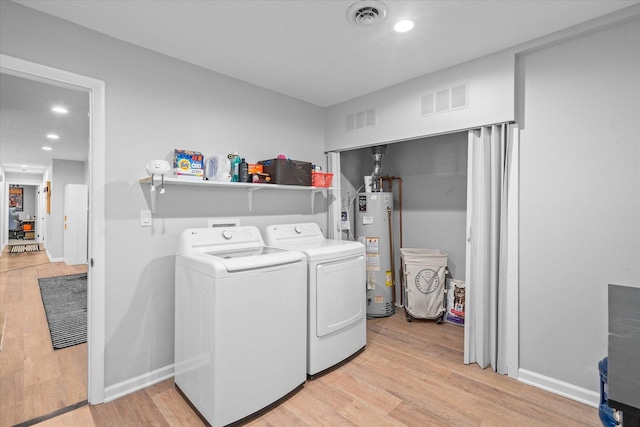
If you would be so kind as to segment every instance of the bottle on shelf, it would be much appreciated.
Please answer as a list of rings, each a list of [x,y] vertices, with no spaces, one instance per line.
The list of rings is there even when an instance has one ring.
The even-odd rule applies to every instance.
[[[230,160],[230,166],[231,182],[240,182],[239,175],[239,165],[241,161],[241,159],[237,152],[233,152],[233,153],[228,155],[228,156]]]
[[[240,163],[239,166],[239,182],[246,183],[252,182],[251,181],[251,177],[249,174],[248,164],[245,159],[246,158],[242,158]]]

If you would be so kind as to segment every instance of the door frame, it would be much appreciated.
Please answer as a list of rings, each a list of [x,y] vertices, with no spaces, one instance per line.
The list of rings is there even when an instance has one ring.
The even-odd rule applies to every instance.
[[[88,352],[88,400],[90,404],[104,403],[105,377],[105,255],[105,167],[106,135],[105,112],[105,82],[103,81],[5,55],[0,54],[0,72],[47,83],[53,82],[87,90],[90,98],[90,126],[88,166],[89,170],[89,207],[90,211],[88,232],[89,248],[88,291],[88,328],[87,332]]]
[[[17,180],[11,179],[9,183],[6,178],[6,173],[3,181],[0,181],[0,185],[2,186],[2,191],[0,191],[2,198],[0,201],[0,209],[3,212],[8,212],[8,197],[4,197],[4,194],[8,194],[8,190],[11,185],[16,185],[34,187],[35,193],[35,198],[34,202],[35,208],[35,217],[36,221],[34,225],[34,230],[37,234],[34,240],[35,243],[41,243],[39,237],[39,225],[41,216],[40,213],[40,194],[42,190],[42,184],[29,181],[28,179],[24,180],[19,179]],[[7,245],[10,239],[8,225],[8,221],[3,221],[3,226],[0,231],[2,233],[0,237],[1,244],[0,245],[0,252]]]

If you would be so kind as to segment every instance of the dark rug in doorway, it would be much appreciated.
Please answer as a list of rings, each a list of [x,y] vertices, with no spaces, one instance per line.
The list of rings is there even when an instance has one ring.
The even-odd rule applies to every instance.
[[[60,349],[87,342],[87,273],[76,274],[38,279],[40,289],[54,349]]]
[[[13,245],[10,249],[10,253],[17,253],[32,252],[36,252],[40,250],[39,244],[22,244],[20,245]]]

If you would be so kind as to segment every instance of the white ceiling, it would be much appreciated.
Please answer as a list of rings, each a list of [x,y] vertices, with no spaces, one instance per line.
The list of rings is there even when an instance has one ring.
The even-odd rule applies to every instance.
[[[385,0],[388,11],[385,21],[373,26],[357,27],[347,20],[347,10],[356,0],[199,0],[157,0],[141,1],[119,0],[13,0],[18,3],[114,37],[292,97],[325,107],[513,46],[639,3],[640,0],[487,0],[406,1]],[[396,35],[389,28],[400,17],[414,17],[418,27],[410,34]],[[2,164],[13,156],[4,135],[19,135],[19,130],[5,131],[7,121],[2,121]],[[3,87],[1,106],[4,119],[5,93]],[[38,125],[35,119],[28,122],[34,130]]]
[[[328,106],[441,69],[489,54],[574,25],[634,4],[638,0],[486,0],[406,1],[384,0],[389,10],[386,19],[373,27],[356,27],[346,17],[347,10],[356,0],[214,1],[166,0],[152,1],[109,0],[105,1],[49,0],[13,0],[19,3],[128,42],[324,107]],[[391,33],[390,26],[397,18],[409,16],[417,19],[418,27],[412,33],[400,36]]]
[[[88,92],[70,89],[2,73],[0,79],[0,164],[6,172],[16,172],[43,173],[50,164],[52,159],[86,161],[88,157],[89,139],[89,97]],[[70,112],[65,115],[56,114],[50,110],[55,105],[64,105]],[[45,136],[49,133],[59,134],[60,140],[51,140]],[[54,150],[44,151],[41,146],[49,146]]]

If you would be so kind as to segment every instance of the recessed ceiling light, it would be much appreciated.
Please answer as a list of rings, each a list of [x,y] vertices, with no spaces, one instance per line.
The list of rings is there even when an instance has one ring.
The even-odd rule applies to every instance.
[[[48,146],[44,146],[43,145],[42,150],[51,151],[52,149],[53,148]]]
[[[29,166],[27,165],[21,165],[21,168],[26,168]]]
[[[406,33],[412,31],[415,27],[415,22],[411,19],[405,18],[396,22],[393,27],[393,31],[400,34]]]
[[[55,140],[59,139],[59,136],[55,134],[51,133],[49,134],[47,134],[47,138]]]
[[[69,111],[65,108],[61,106],[55,106],[50,109],[54,112],[61,114],[67,114],[68,112]]]

